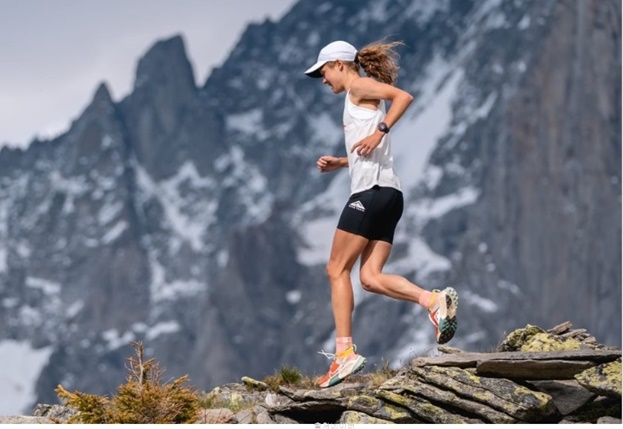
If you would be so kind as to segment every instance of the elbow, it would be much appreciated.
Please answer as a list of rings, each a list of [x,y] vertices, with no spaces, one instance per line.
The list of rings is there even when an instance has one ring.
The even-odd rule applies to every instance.
[[[401,105],[402,105],[406,108],[408,108],[412,102],[413,102],[414,98],[411,94],[403,90],[400,90],[400,92],[396,98],[395,101],[399,101]]]
[[[413,102],[414,98],[412,95],[406,92],[405,93],[405,97],[404,95],[405,100],[405,104],[408,106]]]

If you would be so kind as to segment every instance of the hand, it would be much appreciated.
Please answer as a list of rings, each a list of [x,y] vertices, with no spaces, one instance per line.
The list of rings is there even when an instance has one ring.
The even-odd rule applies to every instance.
[[[369,156],[372,152],[380,143],[384,135],[384,134],[379,132],[375,132],[355,144],[351,149],[351,153],[356,150],[358,155],[364,157]]]
[[[317,168],[322,172],[329,172],[340,168],[340,159],[336,157],[332,156],[321,156],[317,162]]]

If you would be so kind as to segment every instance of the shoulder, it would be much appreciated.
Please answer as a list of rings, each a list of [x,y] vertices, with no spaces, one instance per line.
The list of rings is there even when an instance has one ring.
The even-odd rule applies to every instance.
[[[408,94],[403,90],[394,86],[383,83],[369,77],[359,77],[352,82],[350,90],[354,100],[364,100],[368,99],[375,100],[388,100],[392,101],[397,98]]]
[[[372,95],[375,93],[374,89],[379,82],[369,77],[360,77],[351,82],[350,92],[351,100],[357,104],[364,100],[371,99],[378,99],[380,98]]]
[[[380,83],[375,80],[369,77],[359,77],[354,80],[351,85],[351,92],[354,92],[365,91],[365,89]]]

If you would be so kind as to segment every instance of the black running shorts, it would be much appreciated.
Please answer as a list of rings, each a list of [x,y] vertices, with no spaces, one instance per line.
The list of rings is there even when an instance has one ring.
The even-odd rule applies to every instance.
[[[368,190],[352,194],[342,212],[337,228],[341,230],[359,235],[371,240],[378,240],[393,243],[395,229],[403,211],[403,193],[394,188],[375,186]]]

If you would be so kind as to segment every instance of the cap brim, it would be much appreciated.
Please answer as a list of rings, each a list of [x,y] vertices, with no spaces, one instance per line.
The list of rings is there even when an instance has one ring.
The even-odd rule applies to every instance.
[[[324,60],[326,61],[319,61],[316,63],[306,71],[305,72],[306,75],[313,78],[318,78],[322,77],[321,73],[320,72],[321,68],[329,61]]]

